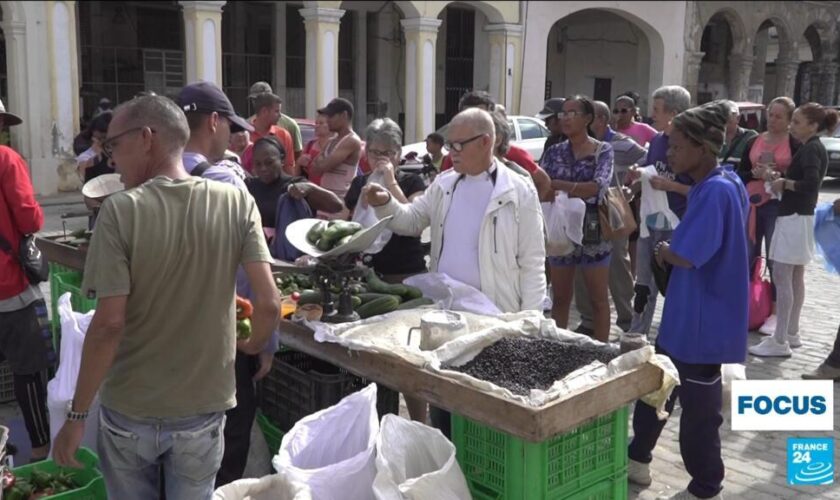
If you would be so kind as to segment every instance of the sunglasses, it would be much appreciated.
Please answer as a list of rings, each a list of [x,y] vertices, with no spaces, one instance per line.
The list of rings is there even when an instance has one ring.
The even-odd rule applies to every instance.
[[[627,108],[619,109],[621,108],[614,108],[613,111],[614,114],[626,114],[630,112],[631,112],[631,110]]]
[[[462,141],[446,141],[445,145],[448,150],[458,152],[462,152],[465,146],[470,143],[484,136],[486,134],[479,134],[469,139]]]

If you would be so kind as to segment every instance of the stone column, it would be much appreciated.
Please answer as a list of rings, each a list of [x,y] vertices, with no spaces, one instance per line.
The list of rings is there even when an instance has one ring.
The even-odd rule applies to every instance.
[[[743,101],[747,99],[748,88],[754,60],[753,56],[738,54],[731,54],[729,57],[728,99],[735,101]]]
[[[685,54],[684,81],[685,88],[690,92],[692,103],[696,104],[699,85],[699,76],[702,60],[705,54],[704,52],[698,51],[687,51]]]
[[[11,140],[12,147],[28,160],[32,156],[31,141],[33,134],[41,134],[42,131],[32,126],[33,120],[29,120],[30,116],[27,97],[29,93],[28,72],[28,60],[26,56],[26,23],[22,21],[4,20],[2,26],[6,44],[6,58],[8,82],[8,102],[4,103],[7,110],[22,117],[25,121],[23,125],[10,128]]]
[[[777,59],[776,64],[776,87],[775,96],[767,96],[771,98],[782,96],[793,98],[795,88],[796,78],[800,64],[798,60],[788,59]]]
[[[489,92],[496,102],[504,105],[510,114],[518,113],[519,102],[514,102],[514,97],[519,95],[518,89],[521,85],[521,71],[522,67],[521,60],[523,26],[516,24],[489,24],[484,28],[488,35],[490,46],[490,65]]]
[[[189,1],[182,1],[185,31],[186,69],[187,84],[202,80],[214,83],[218,86],[222,87],[222,45],[221,41],[222,9],[226,2],[213,0]]]
[[[51,72],[50,79],[52,136],[51,141],[51,155],[56,156],[73,156],[72,144],[79,125],[79,76],[78,67],[79,55],[77,50],[76,13],[75,1],[48,1],[47,6],[47,20],[48,46]]]
[[[406,75],[405,104],[406,102],[404,141],[408,143],[420,142],[430,133],[435,130],[435,102],[436,42],[438,29],[442,23],[438,18],[413,18],[400,21],[405,32],[406,44]]]
[[[345,11],[340,9],[322,8],[304,8],[299,10],[305,21],[307,54],[306,75],[306,116],[315,116],[317,108],[325,105],[332,99],[338,96],[338,40],[340,20]]]
[[[819,92],[817,99],[817,102],[824,105],[831,105],[835,104],[835,90],[837,79],[837,73],[840,66],[838,63],[830,60],[825,60],[820,63],[820,72],[821,74]]]

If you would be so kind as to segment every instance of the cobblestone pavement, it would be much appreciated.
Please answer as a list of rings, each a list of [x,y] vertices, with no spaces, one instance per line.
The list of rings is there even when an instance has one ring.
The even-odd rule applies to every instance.
[[[725,416],[721,437],[726,474],[724,496],[728,499],[763,500],[778,499],[840,499],[840,477],[834,486],[820,487],[790,486],[786,484],[786,441],[788,437],[835,437],[835,458],[840,465],[840,431],[828,432],[734,432],[730,430],[729,417]],[[795,351],[791,358],[757,358],[749,356],[746,363],[748,379],[797,380],[800,374],[816,367],[831,349],[840,320],[840,277],[826,271],[820,262],[815,261],[808,266],[806,273],[806,298],[801,322],[803,346]],[[654,481],[650,487],[644,489],[631,484],[629,499],[649,500],[663,494],[671,494],[684,488],[690,479],[684,468],[679,450],[679,404],[666,426],[658,443],[651,466]],[[259,429],[255,424],[252,436],[252,448],[245,477],[257,477],[271,472],[269,454]],[[47,226],[53,230],[62,228],[57,213],[72,207],[64,207],[76,201],[61,199],[52,206],[45,209],[48,213]],[[832,201],[840,196],[840,180],[829,180],[823,185],[820,202]],[[835,384],[835,430],[840,424],[840,384]],[[14,415],[18,412],[12,403],[0,406],[0,419]],[[749,340],[751,345],[760,341],[760,334],[751,333]],[[569,322],[572,327],[578,324],[578,316],[573,312]],[[653,327],[658,329],[662,300]],[[616,339],[621,331],[613,326],[612,336]],[[400,412],[407,417],[404,403]]]

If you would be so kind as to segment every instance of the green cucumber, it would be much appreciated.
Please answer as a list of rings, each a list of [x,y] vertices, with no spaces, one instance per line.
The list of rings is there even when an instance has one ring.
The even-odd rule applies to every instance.
[[[319,221],[313,225],[307,233],[306,238],[308,242],[315,245],[327,227],[327,221]]]
[[[379,299],[385,297],[394,297],[400,300],[402,299],[398,296],[389,294],[373,293],[367,292],[369,293],[361,293],[357,295],[361,300],[362,304],[366,304],[374,300]]]
[[[417,308],[423,306],[430,305],[434,304],[434,301],[428,298],[423,297],[414,299],[404,302],[398,306],[397,310],[404,310]]]
[[[399,298],[395,296],[385,296],[373,300],[357,308],[356,311],[362,319],[365,319],[377,315],[385,314],[396,310],[400,304]]]

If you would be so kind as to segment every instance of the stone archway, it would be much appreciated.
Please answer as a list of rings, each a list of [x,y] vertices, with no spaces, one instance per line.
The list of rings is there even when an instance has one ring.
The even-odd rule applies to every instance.
[[[791,63],[797,65],[796,43],[791,35],[791,31],[788,25],[783,19],[776,17],[770,17],[759,24],[758,29],[753,39],[753,63],[749,79],[746,99],[753,102],[766,103],[778,96],[790,96],[793,89],[789,87],[790,80],[789,76]]]
[[[793,96],[797,103],[812,101],[827,105],[835,104],[837,93],[837,74],[839,66],[836,58],[837,52],[837,37],[836,28],[821,20],[809,24],[802,34],[806,48],[800,51],[801,63],[796,74]]]
[[[724,9],[714,13],[703,26],[702,34],[699,43],[699,52],[702,56],[697,77],[696,98],[698,104],[717,99],[727,98],[738,102],[746,99],[748,85],[754,59],[751,50],[747,51],[748,40],[743,21],[734,10]]]

